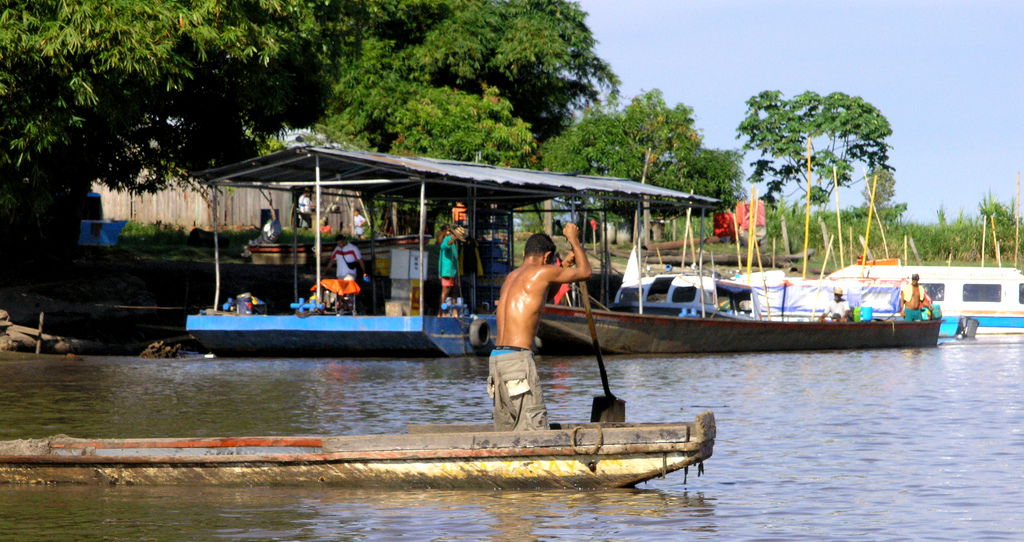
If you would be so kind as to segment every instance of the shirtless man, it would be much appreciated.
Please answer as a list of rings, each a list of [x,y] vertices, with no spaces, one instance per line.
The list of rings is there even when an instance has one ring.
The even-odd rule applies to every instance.
[[[923,319],[922,307],[926,307],[930,308],[931,304],[924,287],[919,284],[919,275],[915,273],[912,275],[910,284],[906,284],[901,288],[900,297],[900,308],[904,316],[904,320],[911,321],[919,321]]]
[[[575,268],[554,266],[556,246],[547,234],[535,234],[528,239],[525,247],[523,264],[505,277],[497,307],[497,340],[489,362],[488,393],[492,398],[495,429],[500,431],[519,430],[547,430],[549,426],[531,348],[533,344],[549,285],[590,279],[592,271],[579,240],[579,230],[575,224],[566,224],[562,231],[572,248],[572,254],[565,260],[579,263]]]

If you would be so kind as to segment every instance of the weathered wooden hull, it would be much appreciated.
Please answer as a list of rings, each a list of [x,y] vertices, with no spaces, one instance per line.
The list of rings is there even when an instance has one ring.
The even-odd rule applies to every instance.
[[[442,433],[339,437],[267,437],[204,439],[114,439],[92,440],[57,437],[46,439],[0,442],[0,482],[31,484],[219,485],[240,486],[305,485],[380,488],[484,488],[507,489],[558,488],[585,489],[627,487],[702,462],[712,455],[716,429],[713,413],[704,412],[691,423],[651,424],[582,424],[540,432],[486,432],[483,426],[453,427]]]
[[[906,347],[928,347],[937,345],[940,321],[915,322],[895,321],[849,322],[783,322],[727,319],[723,318],[686,318],[595,310],[593,314],[602,351],[609,353],[694,353],[852,349]],[[545,307],[538,330],[543,352],[592,352],[592,345],[584,309],[550,305]]]

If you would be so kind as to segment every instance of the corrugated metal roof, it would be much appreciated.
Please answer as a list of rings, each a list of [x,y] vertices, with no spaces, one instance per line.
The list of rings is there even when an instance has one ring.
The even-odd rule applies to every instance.
[[[192,173],[207,183],[227,186],[264,185],[295,186],[314,182],[318,166],[321,181],[369,195],[384,195],[407,198],[419,196],[420,182],[427,183],[428,199],[464,199],[467,188],[474,188],[478,200],[534,200],[578,195],[615,200],[636,200],[646,197],[685,206],[711,207],[718,199],[672,190],[619,178],[578,175],[494,166],[485,164],[394,155],[321,146],[296,146],[278,152],[228,165]]]

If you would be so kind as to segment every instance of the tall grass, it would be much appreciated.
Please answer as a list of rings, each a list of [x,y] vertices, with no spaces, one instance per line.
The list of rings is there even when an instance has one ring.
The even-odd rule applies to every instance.
[[[939,213],[940,222],[936,224],[923,224],[903,221],[894,211],[882,209],[878,218],[872,218],[869,247],[874,258],[899,257],[909,264],[918,263],[909,242],[912,240],[923,263],[939,264],[949,261],[955,264],[978,265],[982,259],[983,224],[987,223],[984,251],[986,265],[995,265],[996,251],[991,223],[979,216],[966,216],[962,213],[953,222],[946,222],[944,213]],[[766,215],[768,237],[776,239],[781,251],[781,226],[783,216],[786,222],[792,253],[799,253],[803,246],[805,212],[801,205],[781,203],[769,206]],[[862,252],[859,236],[866,236],[868,218],[865,208],[851,208],[842,210],[843,241],[847,264],[854,262]],[[995,216],[995,233],[999,242],[1003,265],[1012,267],[1014,250],[1014,215],[1001,205],[994,209],[990,202],[980,208],[988,217]],[[826,249],[819,221],[823,221],[829,234],[835,236],[837,232],[836,212],[818,210],[812,211],[808,246],[821,256]],[[908,246],[904,260],[904,240],[906,236]],[[853,236],[853,254],[851,255],[850,236],[851,232]],[[838,253],[838,247],[833,245],[833,251]]]

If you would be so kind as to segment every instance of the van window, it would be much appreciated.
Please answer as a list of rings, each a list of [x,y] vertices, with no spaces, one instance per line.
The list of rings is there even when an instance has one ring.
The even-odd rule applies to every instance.
[[[623,304],[634,303],[638,303],[638,289],[635,287],[623,287],[620,291],[620,296],[619,303]]]
[[[1019,295],[1018,299],[1020,304],[1024,304],[1024,283],[1020,283],[1022,284],[1019,284]]]
[[[658,303],[665,302],[673,277],[660,277],[655,279],[653,283],[648,289],[646,300],[653,303]]]
[[[673,290],[671,301],[675,303],[684,303],[693,302],[696,298],[696,287],[692,286],[680,286]]]
[[[963,287],[963,301],[968,302],[1001,302],[1001,285],[997,284],[965,284]]]
[[[944,293],[945,287],[944,283],[919,283],[925,290],[927,294],[931,299],[933,301],[944,301]]]

